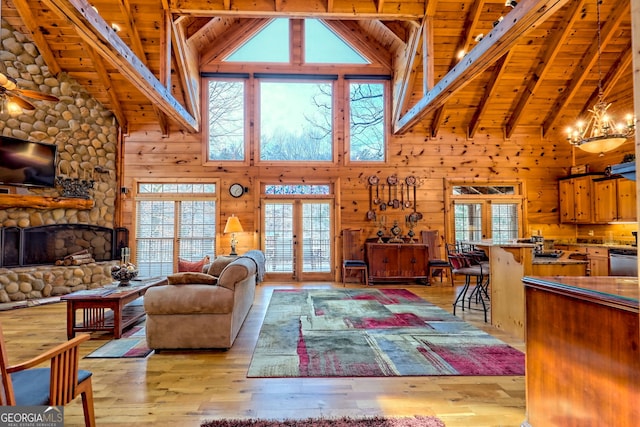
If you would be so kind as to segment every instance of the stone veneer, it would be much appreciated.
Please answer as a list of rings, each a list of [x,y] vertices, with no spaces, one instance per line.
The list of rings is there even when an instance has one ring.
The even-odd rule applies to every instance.
[[[113,282],[110,271],[112,266],[119,263],[118,261],[109,261],[75,266],[43,266],[8,268],[0,268],[0,303],[44,298],[62,295],[79,290],[91,289],[103,286]]]
[[[2,19],[0,57],[0,71],[16,79],[20,88],[50,93],[58,97],[60,102],[31,100],[37,109],[12,116],[0,110],[0,135],[27,140],[56,144],[58,148],[58,174],[82,178],[93,176],[96,182],[90,194],[96,205],[90,210],[62,209],[41,210],[32,208],[22,209],[16,208],[0,209],[0,227],[12,226],[25,227],[54,224],[88,224],[114,228],[115,206],[118,187],[116,169],[118,138],[118,126],[113,114],[92,97],[75,81],[62,72],[59,76],[52,76],[36,47],[25,35],[15,30]],[[0,268],[0,301],[6,302],[60,295],[76,290],[96,287],[112,282],[109,269],[116,262],[107,262],[75,266],[42,266],[7,268]],[[24,195],[59,196],[61,191],[57,188],[16,187],[16,192]]]

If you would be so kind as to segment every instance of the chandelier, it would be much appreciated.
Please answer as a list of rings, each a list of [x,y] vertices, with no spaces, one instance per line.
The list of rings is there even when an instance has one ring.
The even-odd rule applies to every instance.
[[[586,123],[579,121],[574,128],[567,128],[567,139],[571,144],[589,153],[598,153],[602,156],[604,152],[607,152],[615,149],[621,145],[629,138],[633,136],[635,131],[635,119],[632,114],[628,114],[625,119],[625,123],[615,123],[613,119],[606,113],[611,104],[604,101],[602,85],[602,77],[600,60],[601,58],[601,39],[600,0],[596,0],[597,6],[598,65],[598,81],[599,99],[592,109],[588,110],[592,115]]]

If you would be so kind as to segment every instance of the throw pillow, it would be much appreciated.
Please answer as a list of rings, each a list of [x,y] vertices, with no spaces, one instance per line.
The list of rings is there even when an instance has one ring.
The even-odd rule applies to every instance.
[[[209,262],[209,256],[205,256],[202,260],[198,261],[189,261],[179,258],[178,267],[178,272],[202,272],[203,266]]]
[[[172,285],[189,284],[196,284],[217,285],[217,278],[205,273],[187,272],[182,272],[167,276],[168,284]]]

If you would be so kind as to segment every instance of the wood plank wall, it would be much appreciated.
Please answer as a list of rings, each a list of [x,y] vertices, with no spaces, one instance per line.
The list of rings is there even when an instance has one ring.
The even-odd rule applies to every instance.
[[[158,130],[143,129],[130,133],[124,140],[124,172],[123,185],[131,190],[137,181],[193,179],[219,180],[220,188],[218,203],[220,213],[219,234],[228,216],[236,213],[247,232],[239,236],[239,252],[260,246],[259,182],[315,181],[325,179],[337,180],[339,184],[336,201],[339,205],[337,230],[345,228],[362,228],[364,237],[374,237],[377,225],[366,219],[369,203],[367,179],[373,173],[384,179],[393,173],[402,178],[413,174],[421,179],[421,184],[417,191],[418,209],[424,216],[416,231],[423,229],[439,229],[442,235],[445,227],[443,186],[445,178],[478,182],[494,182],[520,180],[525,181],[527,218],[526,233],[540,229],[547,235],[562,237],[575,237],[576,227],[559,224],[557,178],[567,175],[572,159],[571,147],[564,141],[542,140],[538,129],[517,133],[509,140],[504,140],[501,129],[483,130],[471,141],[455,130],[444,130],[435,138],[429,138],[426,129],[415,129],[406,135],[391,138],[389,145],[389,162],[383,166],[342,166],[342,155],[336,164],[319,167],[301,165],[289,166],[274,166],[260,165],[219,167],[203,166],[203,152],[199,134],[189,134],[174,130],[168,138],[163,138]],[[133,231],[133,192],[129,191],[123,198],[122,225]],[[239,199],[232,198],[227,191],[232,182],[238,182],[250,188],[248,194]],[[385,214],[388,222],[398,219],[403,224],[406,211],[388,209]],[[217,253],[229,246],[229,236],[219,235]],[[600,163],[607,159],[597,158]]]

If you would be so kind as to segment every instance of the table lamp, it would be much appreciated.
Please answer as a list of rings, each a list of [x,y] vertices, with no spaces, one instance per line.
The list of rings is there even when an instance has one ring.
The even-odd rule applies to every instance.
[[[237,256],[236,250],[236,246],[238,242],[236,238],[236,232],[243,232],[243,229],[239,220],[235,215],[228,218],[223,232],[225,234],[231,233],[231,249],[230,256]]]

